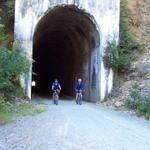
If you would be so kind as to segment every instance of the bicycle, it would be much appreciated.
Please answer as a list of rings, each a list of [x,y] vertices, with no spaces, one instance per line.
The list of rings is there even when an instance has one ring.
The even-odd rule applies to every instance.
[[[58,90],[54,90],[53,94],[53,98],[54,104],[58,105],[59,95],[59,94]]]
[[[82,100],[83,94],[82,96],[82,91],[80,90],[81,91],[77,91],[76,94],[76,104],[78,104],[82,105]]]

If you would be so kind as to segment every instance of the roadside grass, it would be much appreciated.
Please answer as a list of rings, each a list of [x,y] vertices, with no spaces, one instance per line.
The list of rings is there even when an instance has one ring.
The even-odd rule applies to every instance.
[[[46,110],[46,106],[44,106],[36,105],[35,103],[31,102],[30,103],[21,105],[19,107],[16,105],[15,107],[17,111],[15,112],[16,116],[24,116],[31,115],[35,115],[39,113],[44,112]]]
[[[46,111],[47,107],[43,105],[38,105],[32,102],[30,102],[26,104],[14,104],[9,102],[8,104],[0,106],[0,125],[3,125],[8,123],[11,122],[14,117],[21,116],[29,116],[38,114],[42,112]]]
[[[10,122],[12,117],[13,117],[12,114],[4,112],[1,112],[0,110],[0,125],[2,125],[6,124]]]

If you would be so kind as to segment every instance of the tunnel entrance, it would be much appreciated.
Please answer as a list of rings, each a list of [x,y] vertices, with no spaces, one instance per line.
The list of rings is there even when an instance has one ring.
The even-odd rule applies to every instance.
[[[58,78],[62,86],[62,93],[65,95],[71,96],[74,94],[73,91],[74,84],[77,77],[81,77],[85,83],[87,99],[90,92],[90,88],[91,81],[93,82],[92,75],[91,71],[93,67],[92,64],[92,53],[96,50],[99,45],[96,41],[100,41],[94,20],[91,15],[80,9],[74,5],[65,5],[61,6],[57,6],[52,9],[49,9],[45,14],[40,20],[36,27],[33,39],[33,58],[35,61],[33,64],[33,71],[34,73],[31,80],[36,82],[36,86],[32,87],[32,93],[37,95],[49,94],[51,90],[51,85],[54,79]],[[96,82],[96,78],[94,75],[94,81]],[[91,83],[94,85],[95,83]]]

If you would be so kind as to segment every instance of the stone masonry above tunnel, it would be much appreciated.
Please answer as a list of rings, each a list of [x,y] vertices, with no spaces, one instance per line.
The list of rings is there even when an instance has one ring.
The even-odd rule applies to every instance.
[[[118,41],[119,37],[119,12],[120,0],[73,0],[55,0],[51,1],[47,0],[16,0],[15,9],[15,38],[22,41],[22,45],[26,53],[32,58],[34,57],[37,61],[33,65],[33,70],[31,65],[30,72],[22,76],[21,81],[21,85],[25,88],[26,94],[31,99],[31,94],[32,72],[35,68],[35,71],[39,75],[33,78],[40,78],[40,86],[39,91],[47,91],[42,87],[45,81],[43,80],[49,80],[51,81],[53,77],[58,75],[64,87],[64,94],[71,95],[73,89],[69,88],[69,91],[66,87],[67,82],[63,82],[66,80],[70,80],[69,87],[72,87],[75,77],[79,76],[83,77],[86,84],[86,89],[87,91],[85,95],[87,100],[93,101],[97,101],[105,99],[105,95],[111,91],[113,83],[113,71],[105,68],[102,57],[104,54],[104,50],[107,45],[107,41],[114,40]],[[60,6],[65,7],[72,6],[72,5],[76,7],[76,9],[67,8],[66,12],[70,13],[59,13],[64,11],[64,9],[60,9],[57,11]],[[54,68],[51,64],[51,59],[59,69],[60,71],[55,71],[55,68],[49,70],[54,70],[51,72],[47,72],[48,68]],[[53,55],[57,55],[62,62],[59,68],[60,61],[54,61]],[[45,57],[48,61],[43,65],[43,57]],[[40,68],[42,68],[45,73],[41,74]],[[61,66],[68,66],[65,69]],[[68,24],[64,25],[66,21]],[[69,48],[71,44],[72,49]],[[78,56],[81,59],[77,59]],[[46,77],[45,74],[49,74]],[[57,22],[58,20],[63,20]],[[42,65],[44,66],[37,67]],[[64,73],[68,71],[68,73]]]

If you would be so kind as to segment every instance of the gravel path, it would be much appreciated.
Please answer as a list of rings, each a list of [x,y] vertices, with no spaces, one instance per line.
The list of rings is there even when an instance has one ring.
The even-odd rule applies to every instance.
[[[35,116],[20,117],[16,119],[13,123],[0,127],[0,150],[150,150],[150,122],[143,119],[138,119],[137,117],[103,108],[94,104],[85,102],[82,106],[74,104],[74,101],[60,101],[59,106],[52,105],[52,101],[49,101],[45,99],[44,102],[49,106],[47,111]]]

